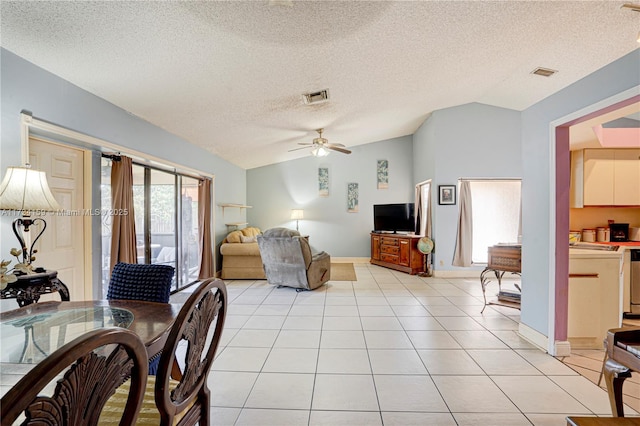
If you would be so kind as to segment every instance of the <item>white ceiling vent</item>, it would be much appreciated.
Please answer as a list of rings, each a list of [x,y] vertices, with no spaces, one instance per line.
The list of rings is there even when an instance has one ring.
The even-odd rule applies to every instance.
[[[558,72],[558,71],[546,68],[538,67],[532,71],[532,75],[533,74],[545,77],[549,77],[553,75]]]
[[[321,103],[328,101],[329,95],[328,88],[320,91],[311,93],[304,94],[302,95],[304,103],[308,105]]]

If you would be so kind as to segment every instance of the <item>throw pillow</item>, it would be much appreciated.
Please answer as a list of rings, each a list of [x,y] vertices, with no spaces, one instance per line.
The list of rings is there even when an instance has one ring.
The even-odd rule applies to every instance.
[[[244,243],[253,243],[257,242],[257,237],[255,236],[247,236],[241,235],[241,242]]]
[[[247,237],[254,237],[260,234],[261,234],[261,232],[259,228],[255,227],[248,227],[241,230],[242,235],[246,236]]]
[[[236,230],[229,233],[226,238],[227,242],[232,243],[241,243],[241,238],[243,234],[239,231]]]

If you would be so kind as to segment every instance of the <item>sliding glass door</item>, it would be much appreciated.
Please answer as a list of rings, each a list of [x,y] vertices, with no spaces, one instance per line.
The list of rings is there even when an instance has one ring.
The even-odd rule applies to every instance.
[[[175,291],[197,280],[199,272],[198,245],[198,179],[177,173],[158,169],[145,165],[133,163],[133,173],[134,215],[136,231],[137,263],[171,265],[176,271],[171,289]],[[109,281],[109,264],[111,233],[110,217],[105,216],[103,219],[102,238],[103,291],[105,295]],[[111,189],[110,185],[111,159],[102,158],[102,204],[104,210],[111,207]]]

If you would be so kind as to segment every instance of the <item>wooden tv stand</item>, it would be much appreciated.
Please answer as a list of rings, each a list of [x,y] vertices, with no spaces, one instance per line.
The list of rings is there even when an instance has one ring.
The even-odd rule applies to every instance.
[[[371,233],[371,256],[370,263],[408,273],[413,275],[424,271],[424,255],[417,249],[417,243],[422,236],[385,233]]]

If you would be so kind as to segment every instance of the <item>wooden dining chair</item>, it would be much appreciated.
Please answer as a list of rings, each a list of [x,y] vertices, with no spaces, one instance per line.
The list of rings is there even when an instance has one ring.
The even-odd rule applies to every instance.
[[[2,409],[1,426],[11,425],[23,415],[26,419],[23,424],[33,424],[75,426],[93,426],[99,424],[99,417],[106,403],[126,378],[130,378],[124,406],[117,413],[118,423],[122,426],[135,424],[143,400],[147,373],[147,353],[144,345],[136,334],[124,328],[104,328],[91,331],[64,345],[40,362],[3,396],[0,402]],[[50,389],[50,384],[64,372],[55,385],[55,389],[47,395],[43,394]]]
[[[144,402],[136,425],[210,425],[210,392],[206,382],[222,335],[227,308],[227,291],[223,280],[212,278],[202,282],[183,305],[170,331],[162,352],[157,376],[149,376]],[[123,401],[126,393],[126,387],[122,387],[112,399]]]

